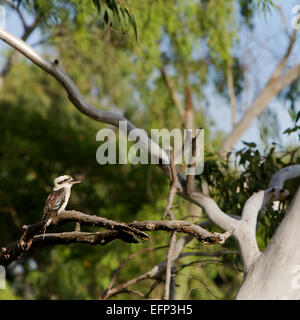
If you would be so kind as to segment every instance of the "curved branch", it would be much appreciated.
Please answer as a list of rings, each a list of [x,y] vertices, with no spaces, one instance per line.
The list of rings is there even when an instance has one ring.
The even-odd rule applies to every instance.
[[[55,233],[51,233],[43,235],[38,235],[34,236],[32,243],[32,247],[38,247],[63,244],[78,243],[85,243],[93,245],[99,245],[103,246],[112,241],[116,239],[120,239],[125,242],[132,243],[140,243],[134,236],[126,232],[114,230],[115,231],[93,232],[81,232],[77,231],[69,232]]]
[[[18,53],[17,51],[14,51],[9,54],[9,55],[6,62],[2,68],[2,69],[0,73],[0,89],[1,89],[6,78],[12,68]],[[31,25],[29,26],[23,23],[24,27],[24,31],[22,36],[21,39],[25,42],[30,36],[36,28],[38,24],[40,18],[36,17]]]
[[[189,196],[181,192],[177,193],[184,198],[203,208],[205,211],[208,217],[214,224],[227,232],[232,232],[236,228],[240,221],[228,215],[220,209],[216,202],[210,197],[206,195],[199,191],[195,191]]]
[[[207,244],[213,244],[218,243],[223,244],[227,238],[231,236],[231,232],[226,232],[222,234],[215,232],[210,232],[195,224],[189,222],[177,220],[172,220],[170,221],[145,221],[129,223],[128,225],[142,231],[150,231],[163,230],[171,232],[176,231],[180,233],[190,234],[195,237],[200,241]]]
[[[118,267],[117,267],[113,273],[112,277],[109,284],[107,288],[102,295],[102,299],[104,299],[106,295],[107,292],[112,289],[116,281],[119,276],[120,272],[122,269],[126,264],[137,256],[146,252],[153,251],[161,249],[166,248],[169,246],[167,245],[163,246],[157,247],[152,248],[154,247],[145,248],[133,253],[126,258],[126,259],[122,261]]]
[[[263,208],[266,204],[276,200],[283,200],[289,195],[288,191],[283,189],[286,180],[292,179],[300,176],[300,165],[291,165],[280,170],[273,175],[270,181],[268,189],[256,193],[249,198],[245,204],[243,209],[242,216],[242,221],[247,222],[247,225],[252,229],[256,230],[256,224],[258,212]]]
[[[167,88],[171,99],[173,103],[177,109],[182,123],[184,124],[185,122],[186,115],[186,111],[184,106],[177,94],[175,90],[168,77],[165,67],[161,67],[161,70],[160,68],[162,78]]]
[[[135,238],[140,238],[147,241],[150,237],[142,231],[150,231],[163,230],[172,232],[176,231],[187,234],[197,238],[200,241],[207,244],[214,243],[223,243],[232,233],[226,233],[222,234],[213,232],[209,232],[197,225],[184,221],[153,221],[135,222],[128,224],[120,223],[104,218],[92,215],[88,215],[77,211],[63,211],[53,219],[48,229],[70,222],[78,222],[82,225],[102,227],[111,230],[109,233],[88,233],[76,231],[72,232],[64,232],[57,234],[40,234],[44,229],[44,222],[40,222],[27,226],[23,226],[24,232],[20,240],[14,242],[3,248],[0,253],[0,265],[7,266],[12,262],[21,258],[32,246],[40,246],[56,244],[79,243],[99,244],[103,245],[115,239],[120,239],[126,242],[135,243],[140,242]]]
[[[0,28],[0,38],[8,44],[20,52],[38,66],[51,75],[64,87],[68,94],[69,99],[78,110],[89,117],[95,120],[117,126],[120,121],[126,121],[127,127],[127,133],[137,128],[133,124],[124,117],[117,113],[108,111],[104,111],[96,108],[90,104],[84,99],[79,90],[69,76],[62,70],[57,61],[53,63],[48,61],[35,52],[33,48],[20,39],[14,36],[5,30]],[[219,226],[225,230],[228,231],[232,230],[232,225],[233,219],[227,216],[219,209],[214,201],[208,197],[204,198],[200,196],[201,200],[196,200],[195,203],[201,206],[203,205],[209,209],[213,203],[215,213],[218,211],[219,219],[213,211],[209,218],[214,217],[212,220]],[[141,129],[140,142],[144,148],[157,159],[162,159],[163,163],[169,163],[169,158],[165,151],[160,148],[155,142],[148,138],[145,132]],[[163,166],[169,177],[170,175],[169,166]],[[206,206],[209,201],[210,205]],[[210,210],[207,210],[208,214]]]
[[[224,154],[230,151],[232,147],[236,144],[243,134],[248,128],[252,122],[267,106],[270,101],[284,88],[289,85],[294,81],[300,76],[300,64],[296,65],[290,69],[286,73],[282,73],[283,70],[291,53],[295,43],[297,31],[295,30],[293,34],[290,38],[290,42],[285,54],[273,72],[266,85],[261,91],[256,98],[249,109],[245,113],[242,118],[237,124],[222,144],[221,153]]]
[[[232,69],[232,59],[231,59],[227,62],[226,71],[226,77],[227,89],[229,94],[230,104],[232,111],[232,126],[235,127],[236,123],[237,108],[236,105],[236,98],[234,88],[234,83]]]
[[[252,264],[260,254],[260,251],[257,244],[256,235],[256,229],[258,213],[265,205],[273,201],[285,199],[289,194],[289,192],[283,188],[285,181],[296,177],[300,176],[300,165],[291,165],[280,170],[273,175],[270,181],[268,189],[256,193],[251,196],[244,205],[240,223],[234,231],[233,235],[237,238],[240,246],[245,272],[249,270]]]
[[[280,170],[273,175],[271,179],[269,184],[269,188],[283,189],[284,184],[286,180],[295,178],[299,176],[300,176],[300,165],[291,165]]]
[[[58,61],[56,60],[52,63],[40,56],[33,48],[23,41],[3,29],[0,29],[0,38],[9,45],[17,50],[29,59],[36,65],[51,75],[63,86],[67,93],[69,99],[80,112],[97,121],[113,125],[118,127],[120,121],[126,121],[126,134],[129,134],[133,129],[140,130],[139,134],[141,146],[151,154],[157,161],[162,160],[164,164],[169,164],[169,158],[165,151],[160,148],[159,145],[148,137],[144,130],[138,129],[128,120],[119,113],[97,109],[86,101],[77,87],[70,77],[66,74],[60,66]]]
[[[112,231],[96,232],[93,233],[89,232],[77,232],[79,231],[56,233],[52,233],[41,235],[34,235],[30,241],[30,246],[25,248],[21,246],[21,241],[16,241],[3,248],[0,254],[0,265],[7,266],[12,262],[21,258],[30,248],[47,246],[56,245],[63,245],[73,243],[86,243],[92,245],[99,245],[103,246],[116,239],[119,239],[125,242],[130,243],[140,243],[133,234],[119,230],[110,230]]]
[[[5,247],[3,247],[0,253],[0,265],[7,266],[12,262],[19,259],[32,247],[33,243],[37,246],[55,244],[61,244],[69,242],[67,241],[76,242],[80,242],[78,236],[86,236],[81,238],[83,242],[90,242],[92,233],[61,233],[59,238],[56,234],[44,234],[40,237],[40,233],[43,232],[45,222],[41,221],[27,226],[28,225],[23,226],[24,232],[20,239],[20,240],[14,242]],[[149,236],[143,232],[133,227],[104,218],[85,214],[77,211],[64,211],[54,218],[48,228],[48,230],[54,227],[70,222],[78,222],[83,225],[102,227],[113,231],[110,233],[104,234],[94,233],[94,240],[99,242],[99,241],[103,240],[101,244],[103,245],[115,239],[119,238],[126,242],[135,243],[139,242],[136,237],[146,240],[148,240]],[[86,240],[88,236],[89,241]],[[56,243],[57,240],[60,243]]]
[[[106,300],[122,292],[129,287],[139,282],[144,280],[149,279],[159,280],[162,276],[165,271],[166,267],[166,261],[163,261],[155,266],[149,271],[139,276],[119,285],[115,287],[111,287],[104,292],[100,299],[102,300]],[[190,252],[184,253],[179,255],[175,260],[179,260],[186,257],[191,256],[214,257],[218,257],[229,254],[238,254],[238,251],[225,250],[224,251],[220,251],[207,253],[203,252]],[[198,263],[204,261],[197,261],[190,264]],[[189,265],[184,265],[185,268]],[[213,261],[217,263],[217,260]]]
[[[119,223],[112,220],[94,215],[88,215],[78,211],[73,210],[69,211],[63,211],[53,219],[51,224],[55,226],[74,221],[75,222],[79,222],[83,227],[84,225],[91,226],[96,226],[105,228],[111,230],[118,230],[122,231],[131,232],[135,235],[144,239],[149,239],[148,235],[141,231],[124,223]]]

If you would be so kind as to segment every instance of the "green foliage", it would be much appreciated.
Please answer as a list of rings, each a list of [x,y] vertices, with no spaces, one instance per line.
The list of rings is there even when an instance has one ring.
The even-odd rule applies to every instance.
[[[123,1],[121,2],[117,0],[92,0],[93,3],[96,7],[100,16],[101,14],[103,23],[110,27],[115,27],[115,25],[112,21],[116,18],[118,22],[128,23],[131,24],[135,34],[136,40],[138,40],[138,34],[137,27],[134,15]]]
[[[289,135],[293,133],[298,132],[298,137],[300,141],[300,125],[298,124],[300,119],[300,112],[299,110],[296,114],[293,108],[290,112],[290,115],[292,120],[294,124],[291,128],[287,128],[283,133]]]
[[[268,184],[273,174],[282,168],[292,163],[299,163],[300,159],[299,153],[294,153],[298,149],[285,152],[275,152],[275,143],[262,154],[254,143],[243,142],[246,146],[236,153],[237,157],[233,168],[231,160],[221,161],[217,162],[213,160],[205,162],[205,168],[200,180],[205,180],[209,187],[210,193],[224,212],[234,215],[240,215],[242,209],[246,202],[254,193],[268,188]],[[290,203],[291,198],[281,202],[274,208],[270,205],[258,215],[262,218],[259,223],[258,241],[262,250],[266,246],[279,224],[283,218]],[[296,178],[295,181],[288,182],[286,187],[292,196],[296,193],[299,182]]]
[[[18,300],[21,298],[17,296],[16,296],[14,292],[10,286],[8,282],[6,282],[6,288],[4,289],[0,289],[0,300]]]
[[[42,37],[50,35],[48,46],[43,48],[46,55],[58,57],[61,65],[70,75],[86,99],[95,106],[104,110],[118,110],[137,125],[148,131],[152,128],[176,128],[180,126],[180,120],[160,74],[160,68],[166,65],[170,80],[179,94],[183,96],[186,88],[190,88],[197,105],[195,115],[195,126],[207,129],[205,135],[207,150],[204,173],[199,179],[208,183],[210,193],[225,212],[239,215],[245,202],[253,193],[266,187],[272,173],[291,162],[300,162],[297,153],[276,154],[274,147],[262,153],[253,143],[246,143],[234,165],[228,161],[219,160],[214,152],[221,143],[222,134],[216,133],[204,107],[204,86],[213,80],[220,93],[226,96],[225,83],[226,64],[232,60],[236,95],[244,88],[244,82],[241,73],[242,65],[237,57],[232,57],[232,49],[239,37],[238,18],[239,8],[249,19],[256,9],[246,2],[229,0],[223,1],[119,1],[115,0],[83,1],[32,1],[14,2],[28,13],[37,12],[41,18],[39,26]],[[99,145],[95,138],[97,131],[106,126],[85,117],[72,106],[59,84],[47,74],[23,60],[18,60],[7,77],[0,95],[0,126],[1,134],[0,157],[0,247],[18,239],[21,233],[20,226],[40,220],[45,200],[50,191],[53,178],[65,173],[84,176],[84,182],[73,189],[68,207],[119,221],[161,219],[167,200],[169,182],[160,170],[153,166],[98,165],[94,156]],[[108,286],[113,271],[131,254],[141,249],[141,245],[130,245],[117,240],[103,247],[83,245],[59,246],[32,250],[18,262],[23,268],[22,275],[16,275],[15,264],[8,269],[10,289],[0,298],[49,299],[94,299],[99,297]],[[216,259],[186,257],[178,263],[177,299],[232,299],[242,280],[240,260],[235,254]],[[128,280],[147,271],[153,266],[165,259],[167,248],[141,254],[122,269],[118,283]],[[281,218],[288,203],[284,203],[275,213],[268,207],[259,227],[259,240],[262,247],[266,245]],[[169,233],[158,232],[152,234],[151,241],[142,243],[143,248],[165,246],[169,240]],[[176,217],[181,218],[189,215],[190,206],[185,200],[176,198]],[[221,246],[202,246],[194,239],[186,251],[210,252],[220,250]],[[136,285],[137,290],[146,291],[153,285],[154,279]],[[150,298],[162,298],[163,284],[150,294]],[[231,239],[221,248],[237,250],[235,242]],[[113,298],[137,298],[125,293]],[[73,230],[74,225],[70,224],[57,230]],[[202,218],[186,218],[197,223]],[[291,184],[290,193],[294,192],[295,186]],[[191,262],[191,267],[183,267]]]
[[[133,30],[137,40],[138,38],[138,32],[135,18],[131,10],[126,1],[112,0],[70,0],[66,1],[28,0],[12,0],[11,3],[21,11],[25,10],[30,14],[37,14],[42,24],[48,29],[52,27],[59,26],[67,20],[71,21],[78,29],[82,28],[85,23],[85,18],[88,14],[97,22],[97,26],[103,29],[112,28],[124,32],[127,28],[129,24]]]
[[[268,13],[270,13],[271,9],[275,6],[273,1],[271,0],[239,0],[239,5],[241,16],[245,21],[247,26],[251,29],[254,27],[253,23],[253,19],[256,12],[262,12],[266,15]]]
[[[300,132],[299,121],[300,117],[300,113],[299,104],[298,102],[300,97],[300,90],[299,92],[300,85],[300,81],[299,79],[295,81],[291,84],[291,85],[283,90],[280,94],[280,96],[282,100],[287,102],[290,117],[294,124],[291,128],[287,128],[283,133],[286,134],[291,135],[289,134]],[[298,133],[298,136],[300,140],[300,133]]]

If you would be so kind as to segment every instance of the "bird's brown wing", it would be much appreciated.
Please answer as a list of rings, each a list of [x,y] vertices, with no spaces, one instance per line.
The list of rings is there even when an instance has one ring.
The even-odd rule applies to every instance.
[[[66,192],[64,188],[62,188],[52,192],[48,197],[45,204],[43,215],[43,220],[48,220],[50,214],[54,211],[58,211],[59,209],[63,204],[65,200],[66,194]]]

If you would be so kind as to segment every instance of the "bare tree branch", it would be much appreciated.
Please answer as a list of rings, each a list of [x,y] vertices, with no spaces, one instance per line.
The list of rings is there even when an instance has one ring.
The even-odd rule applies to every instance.
[[[227,232],[232,232],[235,228],[239,222],[239,221],[223,212],[212,198],[204,194],[200,190],[196,190],[189,196],[182,192],[178,192],[179,195],[186,199],[203,208],[205,211],[209,219],[216,225]]]
[[[37,27],[38,26],[39,18],[36,16],[33,21],[31,25],[27,25],[22,15],[19,10],[20,9],[16,7],[11,4],[13,6],[14,10],[16,10],[22,22],[24,31],[23,30],[23,34],[20,38],[24,41],[26,41]],[[2,87],[5,79],[9,73],[13,65],[18,54],[18,52],[16,51],[12,51],[9,55],[6,62],[2,68],[2,70],[0,74],[0,91]],[[7,0],[6,3],[10,3]]]
[[[20,11],[20,10],[19,6],[15,6],[12,2],[5,0],[3,0],[4,3],[10,7],[10,8],[16,12],[19,17],[24,28],[24,30],[27,26],[27,24],[23,15]]]
[[[156,265],[150,270],[142,275],[138,276],[133,282],[129,281],[124,284],[119,286],[115,288],[111,288],[105,291],[101,298],[102,299],[109,299],[113,293],[113,295],[118,294],[119,288],[123,288],[129,286],[145,279],[155,279],[157,280],[153,285],[149,292],[145,296],[149,296],[150,294],[162,280],[161,279],[165,271],[166,267],[166,261],[162,261]],[[184,236],[177,240],[172,251],[172,255],[170,258],[174,264],[177,259],[184,258],[186,254],[180,254],[184,247],[193,240],[194,237],[189,234]],[[212,224],[210,221],[204,221],[199,224],[200,227],[206,227]]]
[[[64,224],[70,222],[80,222],[81,225],[96,226],[115,231],[114,233],[101,234],[97,233],[94,234],[94,238],[90,238],[93,233],[88,233],[88,234],[75,231],[75,233],[61,233],[60,238],[57,234],[49,236],[46,234],[42,235],[42,239],[39,235],[44,229],[44,222],[41,221],[31,225],[27,225],[23,226],[24,232],[20,239],[2,248],[0,255],[0,265],[7,266],[12,262],[21,258],[31,247],[35,242],[35,246],[41,246],[43,242],[44,245],[57,244],[62,244],[69,241],[72,242],[81,242],[80,239],[84,242],[92,243],[94,239],[97,244],[104,236],[104,240],[100,243],[103,245],[117,238],[124,240],[126,242],[130,242],[139,243],[135,238],[136,237],[146,240],[150,237],[143,232],[133,227],[104,218],[89,215],[76,211],[63,211],[53,219],[48,229],[52,227]]]
[[[103,246],[112,241],[116,239],[120,239],[125,242],[132,243],[139,243],[134,236],[129,234],[128,232],[118,231],[91,232],[87,232],[73,231],[74,232],[50,233],[42,235],[38,235],[34,236],[32,243],[32,247],[39,247],[53,245],[64,244],[62,245],[73,243],[85,243],[93,245],[99,244]]]
[[[195,160],[196,154],[196,138],[197,138],[194,134],[192,138],[192,143],[191,158],[188,165],[189,174],[187,175],[186,182],[186,194],[190,196],[194,191],[195,189],[195,176],[196,158]]]
[[[118,267],[113,273],[113,275],[109,284],[107,288],[102,295],[101,299],[106,299],[107,294],[112,288],[118,277],[121,270],[126,264],[137,256],[144,253],[149,251],[153,251],[169,247],[166,245],[167,246],[162,246],[154,248],[145,248],[136,252],[135,252],[127,257],[124,261],[122,261]]]
[[[280,5],[273,3],[273,5],[278,11],[280,15],[280,16],[285,28],[285,32],[288,37],[290,37],[289,28],[289,23],[287,17],[285,16],[283,11]]]
[[[77,211],[63,211],[58,216],[54,217],[48,229],[52,227],[61,225],[70,222],[80,222],[81,226],[96,226],[105,228],[116,232],[114,233],[94,233],[94,237],[90,238],[93,233],[85,233],[77,231],[73,233],[63,233],[59,236],[56,234],[47,234],[40,236],[40,234],[44,229],[44,223],[43,221],[27,226],[23,226],[24,232],[20,239],[1,249],[0,256],[0,265],[7,266],[12,262],[22,257],[31,247],[35,242],[35,246],[41,246],[43,243],[42,239],[44,238],[44,245],[53,244],[62,244],[68,242],[78,242],[93,243],[93,241],[99,242],[103,245],[115,239],[120,239],[126,242],[131,242],[138,243],[137,237],[146,240],[150,237],[142,231],[150,231],[163,230],[171,232],[175,231],[192,235],[202,242],[207,244],[214,243],[223,243],[230,235],[226,233],[222,234],[214,232],[209,232],[197,225],[183,221],[176,220],[172,221],[153,221],[133,222],[129,224],[120,223],[104,218],[92,215],[88,215]],[[109,240],[101,242],[102,236]]]
[[[107,289],[100,299],[106,300],[120,293],[124,292],[124,290],[133,285],[141,281],[148,279],[154,279],[161,282],[159,279],[161,278],[166,268],[166,261],[163,261],[155,266],[149,271],[137,277],[108,290]],[[199,252],[187,253],[182,254],[175,258],[174,256],[171,258],[177,260],[191,255],[198,256],[220,257],[220,256],[228,254],[236,254],[236,251],[224,250],[225,251],[220,251],[212,253],[203,253]],[[192,262],[190,265],[197,263],[214,263],[219,262],[216,260],[209,260],[205,261],[200,261]],[[178,268],[181,270],[189,265],[185,264]],[[152,292],[154,288],[150,288],[152,289],[145,295],[148,296]],[[154,286],[155,288],[159,282],[154,282]],[[173,272],[175,273],[175,268]],[[171,294],[170,297],[171,299]]]
[[[174,262],[172,258],[173,256],[173,252],[175,248],[176,238],[176,232],[172,232],[171,234],[171,238],[167,256],[166,263],[166,270],[165,287],[164,300],[169,300],[171,295],[173,298],[175,294],[174,290],[175,288],[174,283],[175,285],[175,276],[174,272],[172,275],[173,264]],[[172,291],[171,288],[171,282],[172,284]]]
[[[192,99],[192,94],[190,89],[187,85],[185,89],[186,108],[185,120],[184,125],[185,129],[191,129],[193,133],[194,129],[195,131],[194,114],[194,105]]]
[[[294,29],[293,33],[292,34],[289,39],[290,40],[289,43],[287,50],[284,56],[277,66],[272,75],[269,81],[269,82],[272,81],[277,78],[281,75],[281,73],[285,67],[289,57],[293,49],[296,39],[297,33],[297,29]]]
[[[169,301],[171,295],[173,298],[175,294],[175,276],[176,275],[172,274],[173,264],[172,256],[176,241],[176,231],[171,232],[171,238],[167,256],[166,265],[166,271],[165,288],[164,299]],[[163,216],[164,220],[168,215],[170,219],[174,221],[175,217],[174,213],[171,210],[173,206],[174,197],[177,191],[177,172],[176,167],[174,163],[174,150],[171,149],[169,158],[170,158],[171,182],[169,194],[168,199],[168,203]]]
[[[149,296],[149,295],[157,285],[160,281],[160,278],[163,274],[166,268],[166,263],[165,261],[158,264],[149,271],[137,277],[119,285],[106,291],[104,295],[102,295],[101,299],[105,300],[110,298],[120,293],[124,292],[124,290],[133,285],[141,281],[148,279],[156,279],[157,281],[153,284],[154,288],[151,288],[149,292],[144,296]],[[239,252],[228,250],[223,250],[225,251],[220,251],[207,253],[203,252],[189,252],[181,254],[177,257],[173,256],[172,259],[178,260],[184,258],[188,256],[219,257],[223,255],[230,254],[236,254]],[[192,262],[188,264],[183,264],[177,269],[176,273],[184,268],[188,267],[188,266],[201,263],[203,265],[210,263],[221,263],[217,260],[198,260]],[[175,275],[175,269],[174,272]],[[171,299],[171,294],[170,297]]]
[[[199,260],[193,261],[189,263],[183,264],[177,268],[176,272],[178,272],[187,267],[197,264],[204,266],[204,265],[215,264],[222,264],[224,263],[218,260],[214,259],[215,260]]]
[[[0,28],[0,38],[8,44],[20,52],[43,70],[51,75],[64,87],[68,94],[69,99],[80,112],[95,120],[117,126],[120,121],[125,121],[127,126],[126,128],[128,133],[137,128],[124,117],[117,113],[108,111],[105,111],[95,108],[84,99],[79,90],[70,78],[62,69],[59,65],[58,60],[52,63],[47,61],[34,51],[30,46],[20,39],[17,38],[5,30]],[[229,217],[220,210],[214,200],[199,193],[197,195],[197,200],[191,199],[196,205],[204,206],[206,211],[210,212],[210,216],[213,217],[214,222],[226,231],[232,230],[233,219]],[[145,132],[141,129],[140,134],[140,142],[146,150],[156,158],[161,160],[165,163],[169,163],[169,158],[165,151],[160,148],[155,142],[148,138]],[[170,178],[169,166],[165,164],[163,167]],[[186,197],[185,193],[181,193],[182,196]]]
[[[97,121],[113,125],[118,127],[120,121],[126,122],[126,134],[128,134],[134,129],[139,130],[140,144],[146,150],[156,159],[158,164],[162,160],[164,164],[169,164],[169,159],[165,151],[161,149],[157,143],[150,139],[148,137],[144,130],[138,129],[127,119],[118,113],[114,112],[97,109],[86,101],[75,84],[71,79],[63,70],[60,66],[57,60],[52,63],[48,61],[35,52],[33,48],[23,41],[3,29],[0,29],[0,38],[9,45],[17,50],[46,72],[53,76],[65,89],[68,94],[68,98],[79,111],[89,117]]]
[[[283,189],[285,181],[291,179],[295,178],[299,176],[300,176],[300,165],[290,165],[292,166],[288,166],[280,170],[273,175],[271,179],[268,187],[271,188],[275,188],[279,190]]]
[[[227,63],[226,70],[226,74],[227,86],[230,100],[230,104],[232,111],[232,124],[234,128],[236,124],[236,112],[237,114],[236,105],[236,98],[234,90],[234,86],[232,70],[232,59],[230,59]]]
[[[177,109],[181,120],[183,124],[185,123],[186,113],[184,106],[177,94],[173,86],[169,80],[168,76],[166,72],[165,67],[163,67],[159,70],[161,71],[162,78],[167,88],[171,99],[173,103]]]
[[[83,225],[98,225],[106,228],[111,227],[130,233],[138,237],[146,238],[147,236],[138,233],[138,230],[148,231],[163,230],[171,232],[177,232],[186,233],[194,236],[199,240],[205,243],[222,243],[233,233],[240,243],[244,240],[249,228],[245,228],[245,220],[241,221],[235,219],[225,214],[218,206],[213,199],[197,190],[195,190],[190,194],[180,190],[179,195],[196,204],[204,208],[209,218],[218,226],[227,232],[223,234],[211,233],[193,224],[182,221],[156,221],[134,222],[127,225],[121,224],[114,224],[95,216],[88,216],[84,214],[72,211],[73,219],[69,213],[66,217],[66,212],[60,216],[59,221],[63,221],[65,216],[66,221],[79,221]],[[117,113],[97,109],[85,101],[75,84],[62,69],[57,61],[50,63],[37,54],[31,47],[21,40],[13,36],[4,30],[0,30],[0,38],[20,52],[41,68],[53,76],[66,90],[71,101],[78,110],[88,116],[98,121],[111,124],[117,126],[120,121],[126,121],[128,133],[136,127],[126,119]],[[285,65],[294,43],[295,37],[291,40],[290,45],[285,56],[279,64],[266,87],[261,93],[254,104],[261,106],[261,102],[270,98],[270,95],[274,95],[274,90],[279,92],[281,88],[288,84],[291,80],[296,78],[300,72],[300,65],[293,68],[281,76],[280,73]],[[154,142],[144,133],[141,140],[145,148],[159,159],[165,160],[167,164],[169,160],[168,155]],[[21,245],[22,250],[28,250],[32,237],[27,236],[31,234],[30,227],[22,238]],[[250,256],[258,252],[257,245],[254,241]],[[246,113],[255,115],[258,109],[251,107]],[[34,230],[38,231],[41,225],[36,225]],[[249,265],[249,256],[246,260],[246,266]],[[243,121],[243,119],[235,129],[236,130]],[[244,245],[247,250],[247,240]],[[242,250],[243,258],[246,252]],[[54,219],[53,226],[57,223]],[[255,199],[261,199],[256,196]],[[130,227],[135,229],[129,230]],[[254,197],[250,202],[253,202]]]
[[[261,253],[258,247],[256,237],[256,229],[258,213],[266,204],[276,200],[284,200],[289,194],[287,190],[283,189],[284,184],[286,180],[300,176],[300,165],[291,165],[276,172],[271,179],[268,189],[261,191],[252,195],[247,201],[244,206],[240,222],[234,230],[233,234],[237,239],[239,243],[241,254],[243,260],[244,270],[247,273],[253,263]]]
[[[212,257],[219,257],[221,256],[230,254],[235,255],[239,254],[239,252],[234,250],[219,250],[221,251],[211,252],[197,252],[199,251],[193,252],[187,252],[180,254],[178,258],[180,259],[185,257],[194,256]]]
[[[112,288],[105,293],[107,294],[103,297],[99,298],[101,300],[106,300],[119,293],[124,292],[124,290],[133,285],[143,280],[151,278],[151,271],[148,272],[143,274],[126,282],[121,284],[116,287]]]
[[[265,109],[270,101],[284,88],[289,85],[294,81],[300,76],[300,64],[296,65],[288,70],[286,73],[282,73],[286,65],[288,59],[293,49],[296,38],[297,30],[295,29],[290,39],[289,45],[285,54],[273,72],[266,85],[260,92],[252,104],[247,110],[242,118],[225,140],[221,148],[221,153],[225,154],[231,150],[231,149],[238,141],[250,125],[253,120]]]
[[[211,244],[218,243],[222,244],[230,237],[231,233],[224,232],[223,234],[215,232],[210,232],[204,229],[198,225],[188,222],[179,220],[174,220],[172,221],[142,221],[129,223],[128,225],[142,231],[150,231],[163,230],[171,232],[176,231],[180,233],[183,233],[192,235],[202,242],[206,244]]]
[[[170,188],[168,198],[168,202],[165,210],[163,215],[163,219],[166,219],[167,215],[168,216],[173,220],[175,219],[174,215],[172,211],[173,204],[175,196],[177,192],[177,183],[178,185],[177,172],[176,167],[174,163],[174,150],[170,150],[170,157],[169,155],[170,161],[170,167],[171,175]]]
[[[299,186],[286,213],[271,239],[264,251],[255,259],[248,269],[242,285],[235,299],[271,299],[275,300],[282,299],[300,300],[300,291],[294,289],[298,288],[291,284],[293,268],[297,267],[300,260],[300,253],[299,249],[300,235],[299,231],[300,219],[299,211],[300,205],[300,188]]]

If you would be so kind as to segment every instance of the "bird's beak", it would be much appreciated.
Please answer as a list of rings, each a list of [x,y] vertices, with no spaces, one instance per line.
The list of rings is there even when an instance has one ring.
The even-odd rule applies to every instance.
[[[83,182],[80,180],[74,180],[74,179],[69,182],[72,184],[77,184]]]

